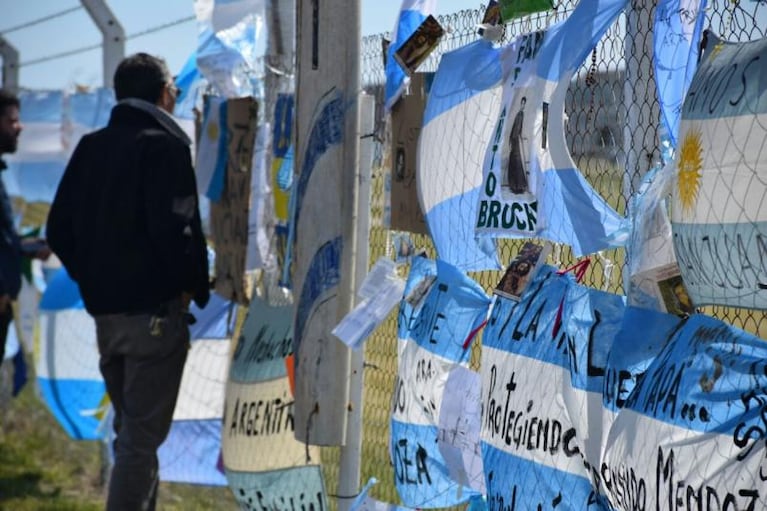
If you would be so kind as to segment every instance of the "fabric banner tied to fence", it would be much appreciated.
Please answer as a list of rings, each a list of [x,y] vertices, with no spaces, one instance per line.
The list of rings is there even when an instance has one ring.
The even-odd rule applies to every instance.
[[[419,257],[413,261],[398,319],[398,375],[394,393],[391,426],[390,454],[395,474],[395,484],[404,505],[417,508],[437,508],[457,505],[477,495],[476,491],[451,479],[449,468],[438,443],[441,408],[447,382],[452,369],[467,364],[470,351],[465,346],[466,342],[480,326],[485,318],[489,300],[480,286],[458,269],[441,261],[433,261]]]
[[[419,202],[439,258],[465,271],[476,270],[501,269],[494,240],[475,238],[474,220],[482,183],[482,162],[485,144],[493,133],[493,113],[499,108],[501,92],[501,69],[497,50],[490,42],[480,40],[443,55],[429,92],[418,146],[417,183]]]
[[[592,2],[580,2],[567,19],[547,29],[520,35],[501,51],[504,85],[504,92],[495,132],[487,144],[484,162],[483,179],[475,222],[477,235],[495,237],[540,237],[570,245],[576,255],[589,254],[608,247],[608,237],[619,228],[620,217],[588,183],[571,158],[565,139],[565,97],[572,78],[588,53],[595,45],[627,4],[627,0],[600,0]]]
[[[717,304],[767,310],[767,269],[765,256],[767,252],[767,158],[764,142],[767,132],[767,67],[763,64],[767,56],[767,38],[740,44],[723,42],[708,31],[702,60],[694,77],[683,106],[676,162],[676,182],[674,188],[671,219],[675,250],[684,283],[695,305]]]
[[[544,266],[518,303],[501,297],[495,302],[483,340],[483,454],[490,509],[534,510],[551,508],[619,510],[680,509],[764,509],[767,501],[764,485],[767,475],[767,345],[755,337],[700,313],[687,319],[644,309],[625,308],[620,296],[581,287]],[[561,303],[563,323],[555,328]]]

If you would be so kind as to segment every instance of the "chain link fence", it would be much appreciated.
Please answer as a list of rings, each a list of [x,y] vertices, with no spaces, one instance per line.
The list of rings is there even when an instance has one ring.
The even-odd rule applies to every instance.
[[[659,109],[652,72],[652,24],[654,2],[632,0],[630,8],[616,20],[573,78],[567,93],[565,108],[567,117],[566,138],[573,159],[593,187],[621,214],[625,214],[627,203],[645,172],[660,162],[661,155],[658,147]],[[370,493],[378,500],[395,503],[400,502],[394,484],[394,471],[389,459],[389,432],[391,401],[397,367],[396,313],[392,313],[367,341],[365,349],[363,444],[361,459],[361,479],[363,483],[373,476],[380,481]],[[389,33],[363,37],[361,49],[361,80],[364,90],[376,98],[376,147],[371,203],[370,266],[380,257],[392,257],[392,232],[385,224],[386,180],[390,170],[390,130],[383,106],[384,68],[384,45]],[[725,40],[741,42],[761,38],[767,34],[767,2],[751,0],[710,0],[705,26]],[[418,70],[435,72],[442,54],[474,41],[486,6],[437,17],[446,32],[439,46]],[[617,293],[623,293],[622,276],[625,254],[621,248],[592,255],[590,269],[583,281],[586,285]],[[556,8],[548,12],[522,18],[506,25],[502,45],[521,34],[546,28],[565,19],[575,7],[577,0],[561,0]],[[709,306],[703,311],[763,337],[767,330],[764,312]],[[323,449],[323,464],[332,507],[343,496],[333,495],[338,479],[338,449]],[[484,271],[469,274],[490,293],[501,277],[501,271]],[[576,261],[568,246],[556,246],[548,262],[560,266],[568,266]],[[507,264],[523,244],[521,240],[500,240],[499,249],[501,263]],[[437,256],[428,236],[411,234],[416,250],[424,249],[431,258]],[[472,367],[478,369],[480,346],[475,342],[472,353]]]

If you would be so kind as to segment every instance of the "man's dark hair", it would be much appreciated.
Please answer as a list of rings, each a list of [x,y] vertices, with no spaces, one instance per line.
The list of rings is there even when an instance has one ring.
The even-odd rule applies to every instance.
[[[137,98],[156,104],[161,97],[164,87],[171,79],[167,66],[164,60],[145,53],[137,53],[122,60],[115,71],[114,80],[115,97],[118,101],[128,98]]]
[[[0,114],[4,114],[6,110],[9,106],[14,106],[18,108],[20,107],[20,102],[17,96],[13,93],[6,89],[0,89]]]

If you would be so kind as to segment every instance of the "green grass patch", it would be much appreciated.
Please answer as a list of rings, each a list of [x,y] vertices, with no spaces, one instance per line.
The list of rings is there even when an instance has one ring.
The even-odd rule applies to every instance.
[[[72,440],[64,431],[35,394],[34,382],[30,381],[17,398],[7,400],[7,395],[0,398],[3,403],[0,410],[0,511],[98,511],[104,509],[106,497],[102,464],[101,442]],[[239,509],[229,487],[213,487],[166,483],[160,483],[157,510],[162,511],[195,511],[234,510]]]

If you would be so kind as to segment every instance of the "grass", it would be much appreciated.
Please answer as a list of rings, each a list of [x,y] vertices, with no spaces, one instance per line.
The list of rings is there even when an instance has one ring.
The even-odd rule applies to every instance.
[[[34,383],[30,381],[17,398],[9,399],[4,388],[0,401],[0,511],[96,511],[104,508],[106,493],[103,483],[100,442],[71,440],[35,394]],[[157,511],[190,511],[236,510],[237,504],[228,487],[207,487],[167,483],[160,483]]]

